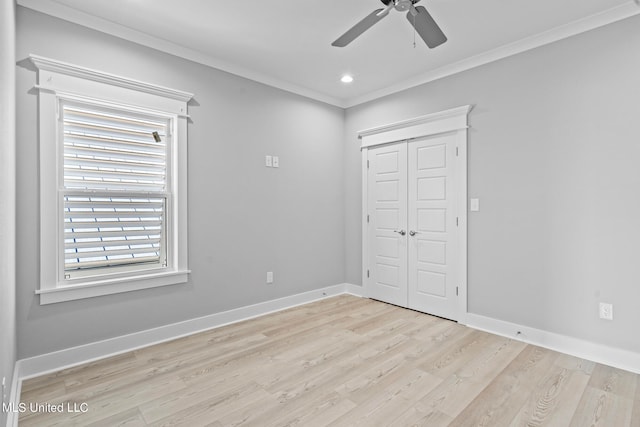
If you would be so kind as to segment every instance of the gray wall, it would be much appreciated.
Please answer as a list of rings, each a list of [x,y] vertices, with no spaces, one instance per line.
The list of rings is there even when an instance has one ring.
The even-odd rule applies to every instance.
[[[469,311],[478,314],[629,350],[640,352],[637,328],[640,323],[640,268],[638,244],[640,240],[640,103],[640,15],[583,34],[347,110],[345,134],[346,188],[346,280],[361,284],[361,186],[359,141],[355,138],[359,130],[466,104],[476,105],[470,116],[468,197],[480,198],[481,212],[469,213],[468,250],[468,271]],[[614,321],[598,320],[599,301],[614,303]]]
[[[37,120],[37,96],[29,92],[35,81],[35,72],[18,67],[17,85],[18,139],[18,233],[20,237],[17,250],[18,356],[23,358],[307,291],[344,282],[344,217],[343,110],[247,80],[22,8],[18,8],[18,61],[31,53],[195,93],[195,100],[190,107],[192,122],[189,126],[189,263],[193,272],[187,284],[44,306],[40,306],[34,292],[38,284],[38,264],[33,255],[38,253]],[[265,154],[280,156],[280,169],[264,168]],[[265,285],[266,271],[275,272],[275,284]]]
[[[18,67],[18,199],[17,298],[18,357],[27,357],[340,283],[361,283],[361,184],[358,130],[466,104],[474,104],[469,142],[469,196],[481,198],[481,211],[469,215],[469,304],[470,312],[639,352],[634,326],[640,323],[640,288],[635,282],[640,272],[635,245],[640,239],[638,187],[640,152],[637,126],[640,73],[640,16],[347,110],[347,112],[37,13],[18,8],[18,60],[32,53],[196,93],[189,130],[189,249],[192,274],[189,284],[45,306],[40,306],[34,292],[37,286],[38,220],[36,96],[31,91],[35,72]],[[614,322],[597,320],[598,301],[614,303]],[[264,169],[264,154],[280,155],[281,169]],[[264,285],[265,272],[275,271],[276,284]]]
[[[14,1],[3,1],[0,5],[0,151],[0,337],[0,379],[5,378],[7,383],[6,392],[8,398],[16,356],[15,297],[15,141],[15,6]],[[5,425],[7,415],[0,410],[0,424]]]

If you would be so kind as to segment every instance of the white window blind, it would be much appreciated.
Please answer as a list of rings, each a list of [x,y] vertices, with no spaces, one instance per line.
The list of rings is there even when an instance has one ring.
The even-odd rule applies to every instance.
[[[72,277],[79,272],[87,273],[99,268],[119,266],[146,265],[157,266],[166,264],[166,250],[167,174],[168,170],[167,151],[169,139],[168,120],[120,111],[114,111],[89,105],[62,105],[64,174],[63,206],[64,212],[64,269],[66,277]]]

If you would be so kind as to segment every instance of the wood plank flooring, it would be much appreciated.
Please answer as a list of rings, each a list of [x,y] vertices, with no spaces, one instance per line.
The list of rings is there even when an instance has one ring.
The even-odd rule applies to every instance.
[[[343,295],[98,361],[23,382],[21,401],[28,406],[33,403],[64,404],[64,413],[27,412],[20,415],[19,426],[261,426],[573,426],[640,427],[640,376],[616,369],[472,329],[445,320],[368,299]],[[66,409],[83,409],[87,412],[70,412]]]

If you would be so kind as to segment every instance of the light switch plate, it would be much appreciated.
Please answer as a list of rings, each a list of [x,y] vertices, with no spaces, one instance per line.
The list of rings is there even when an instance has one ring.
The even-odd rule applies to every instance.
[[[478,212],[479,210],[479,199],[475,198],[471,198],[473,199],[470,199],[470,210],[473,212]]]
[[[277,156],[273,156],[272,160],[272,164],[274,168],[278,168],[279,166],[279,157]]]
[[[271,155],[266,155],[265,158],[265,166],[268,167],[272,167],[273,163],[273,160]]]
[[[267,276],[266,281],[267,284],[272,284],[274,280],[273,273],[274,272],[267,272]]]

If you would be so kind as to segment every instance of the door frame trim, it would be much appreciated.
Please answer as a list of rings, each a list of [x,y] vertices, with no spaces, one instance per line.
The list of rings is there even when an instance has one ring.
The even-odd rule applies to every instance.
[[[364,296],[370,297],[369,279],[367,276],[369,252],[367,213],[368,199],[368,171],[367,162],[369,149],[376,146],[404,142],[410,143],[412,139],[422,138],[447,133],[455,133],[457,137],[456,145],[458,149],[456,175],[457,213],[459,230],[458,235],[459,260],[458,265],[458,276],[460,280],[458,287],[458,314],[457,321],[465,325],[468,311],[467,298],[467,234],[468,230],[467,221],[467,165],[468,116],[473,107],[471,104],[459,107],[359,131],[357,136],[361,141],[362,179],[362,276]]]

